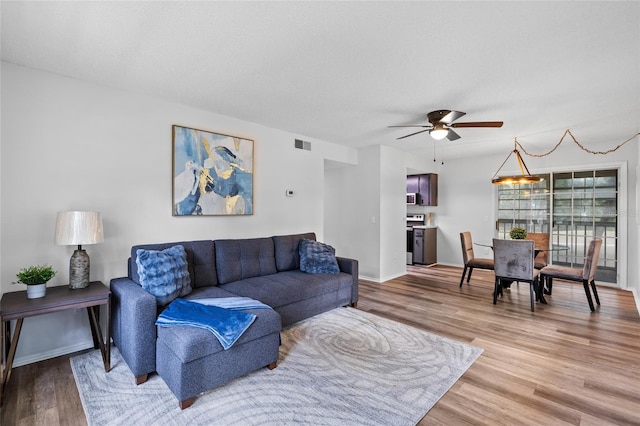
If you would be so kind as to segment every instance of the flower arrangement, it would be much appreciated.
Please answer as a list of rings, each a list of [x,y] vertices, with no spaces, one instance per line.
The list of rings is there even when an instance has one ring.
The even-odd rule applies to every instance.
[[[527,232],[524,228],[518,227],[513,227],[509,233],[510,237],[515,240],[520,239],[525,239],[527,236]]]
[[[35,266],[30,266],[26,268],[22,268],[16,275],[18,279],[17,283],[22,283],[28,285],[32,285],[43,284],[47,282],[55,276],[56,272],[51,265],[37,265]]]

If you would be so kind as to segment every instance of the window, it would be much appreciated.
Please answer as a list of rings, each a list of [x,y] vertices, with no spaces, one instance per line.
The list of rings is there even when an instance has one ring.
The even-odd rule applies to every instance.
[[[511,228],[515,226],[523,227],[529,232],[550,232],[552,244],[569,246],[569,251],[555,251],[551,253],[552,263],[579,268],[583,266],[583,261],[589,241],[594,238],[603,238],[603,243],[598,263],[596,280],[616,283],[618,268],[618,170],[605,170],[556,172],[540,176],[545,179],[538,184],[528,185],[500,186],[498,190],[498,238],[507,238]]]
[[[536,175],[545,179],[537,184],[527,185],[502,185],[498,187],[498,238],[509,238],[509,231],[514,227],[520,227],[524,228],[529,232],[533,232],[548,233],[550,220],[550,174],[542,175]]]

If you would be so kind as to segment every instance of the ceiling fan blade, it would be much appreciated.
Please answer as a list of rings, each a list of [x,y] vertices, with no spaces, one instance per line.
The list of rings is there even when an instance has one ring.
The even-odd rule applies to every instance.
[[[451,129],[450,128],[447,137],[447,138],[449,141],[453,141],[461,138],[460,137],[456,132],[455,132]]]
[[[397,140],[403,139],[411,136],[419,134],[425,132],[429,131],[431,129],[424,129],[426,130],[421,130],[417,132],[413,133],[397,138]]]
[[[449,111],[446,115],[442,117],[439,121],[446,124],[450,124],[454,121],[460,118],[466,114],[465,112],[455,111]]]
[[[488,121],[484,122],[471,122],[453,123],[449,126],[451,127],[458,128],[481,127],[488,127],[497,128],[502,127],[503,123],[502,121]]]
[[[395,128],[410,127],[417,127],[426,128],[430,128],[433,126],[429,125],[394,125],[390,126],[387,127],[391,128]]]

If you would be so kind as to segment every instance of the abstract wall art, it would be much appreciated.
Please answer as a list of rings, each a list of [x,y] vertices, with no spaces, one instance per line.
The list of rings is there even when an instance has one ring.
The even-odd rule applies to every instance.
[[[173,216],[208,215],[253,215],[253,140],[174,125],[173,130]]]

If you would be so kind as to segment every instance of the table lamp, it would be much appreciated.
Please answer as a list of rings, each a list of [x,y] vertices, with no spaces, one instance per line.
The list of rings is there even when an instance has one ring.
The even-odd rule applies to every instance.
[[[71,289],[85,288],[89,285],[90,264],[90,260],[86,251],[82,249],[82,245],[101,243],[103,240],[103,228],[101,216],[99,212],[84,211],[66,211],[57,213],[55,237],[55,244],[60,245],[77,245],[77,249],[74,252],[70,260],[69,277],[69,285]]]

